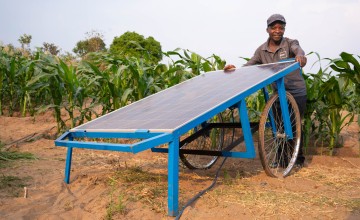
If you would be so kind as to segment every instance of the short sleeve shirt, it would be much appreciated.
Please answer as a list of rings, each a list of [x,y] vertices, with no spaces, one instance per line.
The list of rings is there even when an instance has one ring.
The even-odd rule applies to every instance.
[[[272,63],[273,63],[292,58],[295,58],[296,55],[305,55],[297,40],[287,38],[283,38],[278,48],[275,52],[270,51],[268,45],[269,40],[264,43],[256,50],[254,55],[244,66]],[[286,90],[291,93],[294,97],[301,96],[306,96],[306,85],[304,79],[298,70],[289,74],[284,78]],[[277,85],[273,84],[274,89],[276,90],[276,86]]]

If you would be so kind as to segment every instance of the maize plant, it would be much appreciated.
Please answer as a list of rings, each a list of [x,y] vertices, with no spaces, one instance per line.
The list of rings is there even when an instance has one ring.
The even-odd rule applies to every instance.
[[[324,101],[326,103],[326,107],[322,113],[329,116],[325,122],[327,125],[329,133],[329,154],[332,155],[334,147],[339,144],[339,137],[341,130],[353,120],[353,115],[351,112],[342,117],[341,111],[347,104],[350,101],[346,95],[345,91],[341,91],[338,80],[333,75],[328,81],[324,82],[320,89],[320,96]],[[351,117],[348,123],[344,123],[345,119]]]
[[[57,129],[58,133],[66,129],[66,125],[64,121],[61,116],[61,110],[63,106],[63,94],[65,94],[64,90],[64,85],[56,70],[56,62],[55,57],[49,56],[44,56],[41,61],[37,62],[38,67],[43,71],[38,77],[39,81],[45,82],[43,91],[45,94],[49,94],[50,98],[50,103],[44,103],[44,106],[41,107],[41,109],[48,109],[50,108],[54,110],[54,114],[57,124]]]
[[[79,70],[83,75],[92,80],[92,87],[91,91],[94,98],[102,107],[102,114],[115,110],[127,104],[129,94],[132,92],[133,88],[127,87],[127,82],[126,80],[127,76],[126,67],[123,63],[123,59],[118,59],[110,55],[102,54],[96,54],[101,57],[92,58],[95,59],[104,58],[102,62],[98,62],[98,60],[95,60],[94,63],[90,62],[83,62]]]
[[[37,110],[53,108],[59,132],[68,128],[65,121],[70,120],[70,127],[76,126],[93,117],[107,113],[162,90],[170,87],[205,72],[224,69],[226,62],[216,55],[205,58],[191,51],[179,49],[163,53],[169,60],[169,64],[151,64],[140,58],[120,58],[113,54],[104,52],[88,54],[87,59],[71,64],[55,56],[49,55],[39,51],[27,57],[15,53],[11,54],[0,48],[0,115],[6,108],[11,116],[16,111],[20,111],[23,116],[28,112],[32,114]],[[327,68],[323,70],[321,66],[317,73],[303,74],[306,80],[308,99],[304,122],[305,145],[308,145],[310,138],[315,137],[317,141],[329,141],[330,153],[338,145],[340,130],[347,125],[344,121],[348,118],[353,119],[352,113],[359,113],[360,78],[359,73],[360,67],[357,58],[344,52],[339,59],[330,60],[330,68],[340,74],[335,75]],[[246,98],[251,120],[256,121],[265,104],[263,93],[260,91]],[[102,106],[102,112],[99,114],[93,110],[97,106]],[[60,110],[66,110],[68,114],[65,119]],[[341,114],[343,109],[347,109],[350,113],[345,115]],[[315,53],[318,57],[320,62],[320,56]]]
[[[351,93],[348,88],[344,83],[340,83],[341,81],[338,75],[332,77],[332,72],[327,68],[323,69],[320,67],[319,71],[315,74],[304,74],[307,87],[307,109],[305,113],[303,126],[304,134],[304,144],[305,148],[308,147],[310,139],[310,134],[314,134],[315,139],[315,143],[320,142],[328,141],[328,146],[329,154],[333,154],[334,147],[341,146],[339,138],[341,130],[350,123],[351,123],[354,117],[352,110],[350,113],[342,115],[341,112],[345,109],[351,109],[352,103]],[[345,119],[349,118],[349,121],[345,123]],[[321,59],[317,53],[319,60]]]
[[[18,106],[18,91],[20,90],[19,85],[20,84],[19,79],[22,74],[26,60],[24,57],[18,56],[9,56],[6,54],[2,54],[1,66],[1,74],[2,82],[1,87],[2,89],[1,91],[2,103],[4,100],[7,105],[9,114],[11,117]]]
[[[352,97],[353,103],[356,103],[352,110],[357,114],[359,115],[360,113],[360,105],[359,107],[360,99],[360,65],[358,59],[360,59],[360,56],[357,56],[357,58],[353,55],[345,52],[342,52],[340,55],[341,58],[331,60],[330,67],[335,71],[339,73],[338,77],[344,79],[344,88],[347,89],[348,87],[351,92],[349,95]],[[358,117],[358,123],[360,126],[360,117]]]

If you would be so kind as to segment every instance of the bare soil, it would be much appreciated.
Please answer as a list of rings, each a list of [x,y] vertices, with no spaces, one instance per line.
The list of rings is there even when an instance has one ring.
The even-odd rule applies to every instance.
[[[8,117],[0,116],[0,140],[6,149],[12,151],[29,152],[35,155],[36,160],[20,160],[8,161],[0,160],[0,177],[18,177],[19,184],[12,182],[0,183],[0,215],[0,219],[175,219],[167,215],[167,155],[148,151],[137,154],[81,149],[74,149],[70,184],[63,183],[66,152],[66,148],[54,146],[55,124],[51,111],[35,117]],[[335,149],[335,156],[321,155],[319,149],[316,149],[317,154],[307,154],[305,166],[284,179],[271,178],[264,173],[259,158],[251,159],[239,159],[229,158],[224,165],[214,188],[206,193],[183,212],[181,219],[360,219],[360,173],[359,128],[355,122],[343,130],[342,135],[344,147]],[[197,193],[211,184],[223,158],[209,170],[190,170],[180,167],[180,208]]]

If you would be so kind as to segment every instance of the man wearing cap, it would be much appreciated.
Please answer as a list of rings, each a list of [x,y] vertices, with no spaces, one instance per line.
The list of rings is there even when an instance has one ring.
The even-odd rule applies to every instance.
[[[299,63],[301,67],[305,66],[307,61],[305,53],[299,44],[298,40],[287,38],[283,36],[285,31],[286,21],[282,15],[278,14],[272,14],[267,20],[267,26],[266,30],[269,35],[268,40],[257,48],[253,56],[244,66],[273,63],[286,59],[293,58]],[[306,87],[304,79],[298,70],[289,74],[284,78],[286,90],[295,98],[300,111],[301,118],[302,118],[306,109]],[[303,144],[301,139],[299,152],[296,165],[300,167],[304,165],[305,158],[303,154]],[[229,71],[237,67],[231,64],[224,67],[224,71]],[[276,85],[274,89],[276,90]]]

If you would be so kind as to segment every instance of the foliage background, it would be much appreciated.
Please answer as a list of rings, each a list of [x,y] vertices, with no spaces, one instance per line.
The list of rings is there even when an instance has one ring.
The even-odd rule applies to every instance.
[[[74,49],[78,48],[78,58],[68,55],[58,55],[56,46],[50,43],[43,43],[44,47],[32,51],[26,45],[30,44],[31,36],[25,34],[18,40],[23,43],[21,48],[15,48],[10,45],[2,46],[0,50],[0,115],[14,116],[14,112],[20,112],[21,116],[34,115],[39,112],[51,109],[57,122],[58,133],[83,123],[87,120],[100,116],[198,75],[202,72],[221,70],[227,62],[216,55],[205,58],[194,52],[182,49],[177,49],[173,51],[162,52],[160,43],[151,37],[146,38],[134,32],[127,32],[118,38],[115,38],[108,52],[102,43],[101,34],[95,33],[88,34],[88,38],[78,43]],[[306,56],[317,56],[319,64],[324,61],[328,62],[325,68],[320,67],[316,73],[303,73],[306,80],[308,95],[307,110],[304,121],[304,135],[305,145],[321,145],[326,142],[329,147],[329,154],[333,154],[333,148],[341,146],[340,131],[353,120],[355,114],[359,114],[360,74],[359,56],[342,52],[339,58],[331,59],[327,58],[321,59],[318,53],[312,52]],[[252,120],[257,120],[264,105],[263,96],[260,91],[247,98],[247,103]],[[88,41],[86,49],[81,51],[79,47]],[[168,64],[160,63],[163,57],[167,60]],[[62,109],[68,112],[66,116],[60,113]],[[100,106],[101,112],[94,110]],[[343,110],[347,110],[348,114],[342,114]],[[349,119],[349,123],[344,123],[345,119]]]

